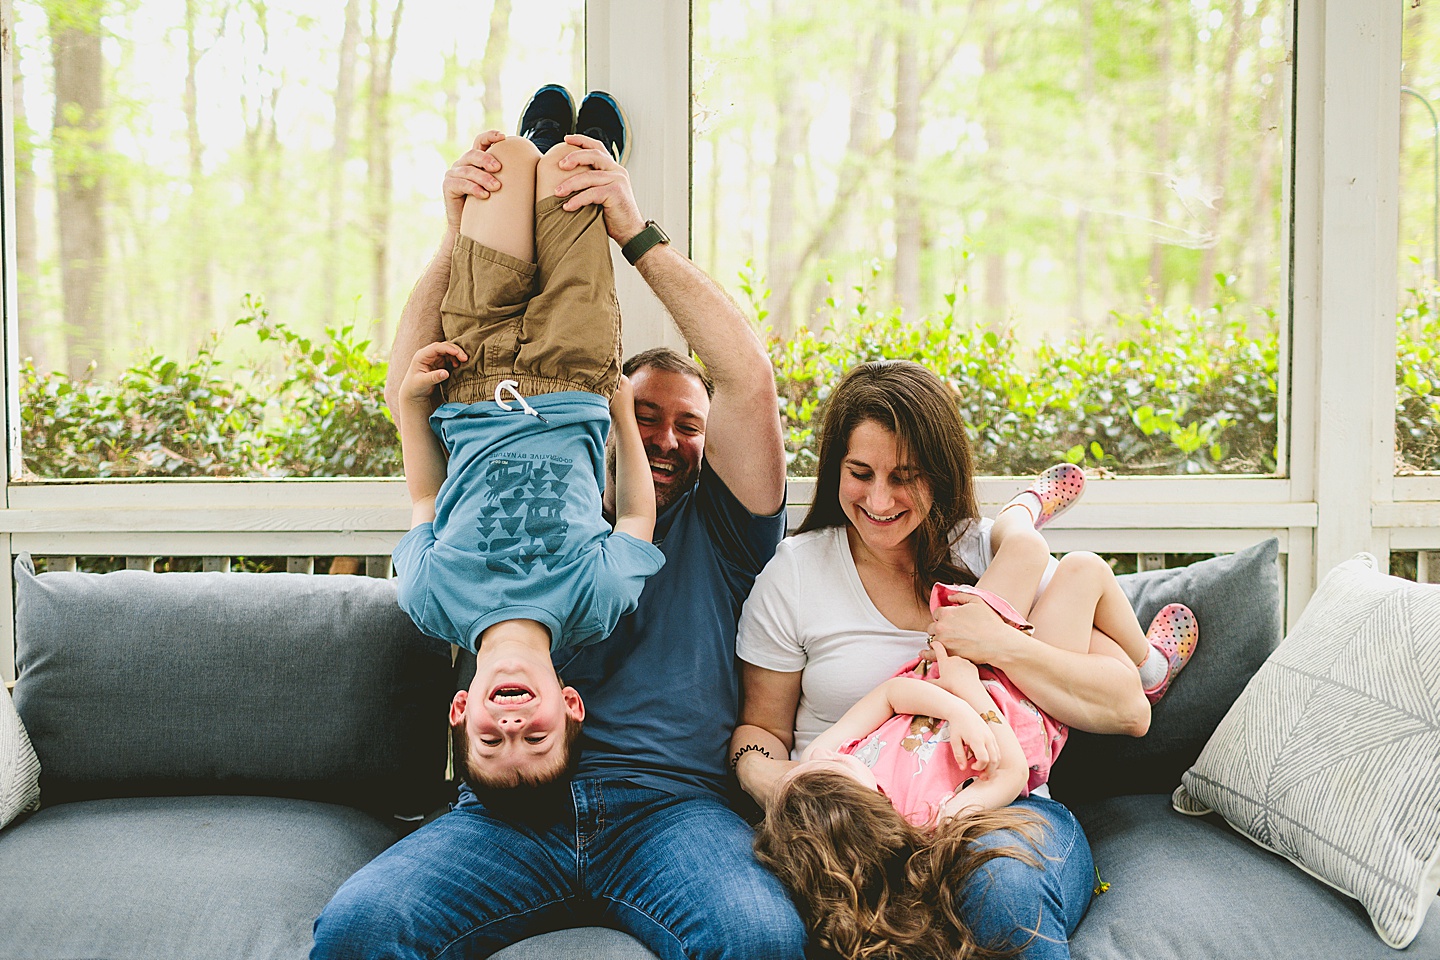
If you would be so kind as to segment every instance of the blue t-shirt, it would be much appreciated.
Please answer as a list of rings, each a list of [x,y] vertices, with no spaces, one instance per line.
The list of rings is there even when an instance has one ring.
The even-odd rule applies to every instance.
[[[589,644],[607,637],[623,615],[633,610],[646,579],[660,569],[665,558],[655,545],[612,530],[601,513],[605,439],[609,426],[608,404],[596,394],[571,391],[537,396],[528,400],[545,421],[516,409],[506,411],[493,402],[443,404],[429,420],[449,454],[447,476],[436,497],[436,518],[409,531],[394,550],[399,604],[423,632],[474,651],[479,636],[492,624],[513,619],[534,619],[550,629],[552,651]]]
[[[703,467],[698,485],[658,517],[654,540],[666,557],[664,568],[647,582],[636,611],[622,619],[606,642],[552,656],[558,674],[581,693],[588,710],[580,741],[582,750],[577,778],[616,777],[683,796],[727,794],[727,747],[738,717],[739,679],[735,645],[739,613],[759,571],[767,564],[784,532],[785,510],[768,517],[753,517],[708,467]]]

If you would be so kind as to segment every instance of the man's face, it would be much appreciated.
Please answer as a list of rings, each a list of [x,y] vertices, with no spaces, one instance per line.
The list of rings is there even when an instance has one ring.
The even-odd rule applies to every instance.
[[[664,510],[697,482],[703,455],[705,432],[710,403],[703,384],[694,376],[643,366],[630,375],[635,401],[635,410],[639,431],[654,482],[658,512]],[[607,456],[606,504],[613,508],[614,470],[613,441]]]

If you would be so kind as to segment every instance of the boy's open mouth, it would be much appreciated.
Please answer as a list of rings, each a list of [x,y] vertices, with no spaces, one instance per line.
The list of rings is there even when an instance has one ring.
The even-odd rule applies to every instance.
[[[503,706],[524,704],[534,699],[534,694],[529,688],[514,684],[504,684],[494,689],[490,696],[490,701]]]

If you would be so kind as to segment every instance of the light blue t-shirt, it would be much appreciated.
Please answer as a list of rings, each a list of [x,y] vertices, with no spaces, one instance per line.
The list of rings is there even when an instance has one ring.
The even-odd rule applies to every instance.
[[[507,412],[491,401],[444,404],[429,420],[449,455],[447,476],[437,495],[435,520],[410,529],[394,550],[400,605],[423,632],[474,651],[479,636],[492,624],[511,619],[534,619],[550,629],[552,652],[585,645],[607,637],[623,615],[633,611],[646,579],[660,569],[665,559],[658,547],[627,534],[613,532],[601,513],[605,442],[610,424],[607,401],[595,394],[573,391],[531,397],[528,402],[546,421],[515,408]]]

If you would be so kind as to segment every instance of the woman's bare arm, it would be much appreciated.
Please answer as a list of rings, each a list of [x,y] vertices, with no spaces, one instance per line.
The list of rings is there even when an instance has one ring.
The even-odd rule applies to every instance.
[[[801,688],[801,672],[777,672],[742,662],[741,682],[742,698],[739,724],[731,738],[731,757],[735,762],[735,772],[743,789],[762,807],[768,803],[780,778],[794,763],[789,759],[794,740],[794,726]]]

